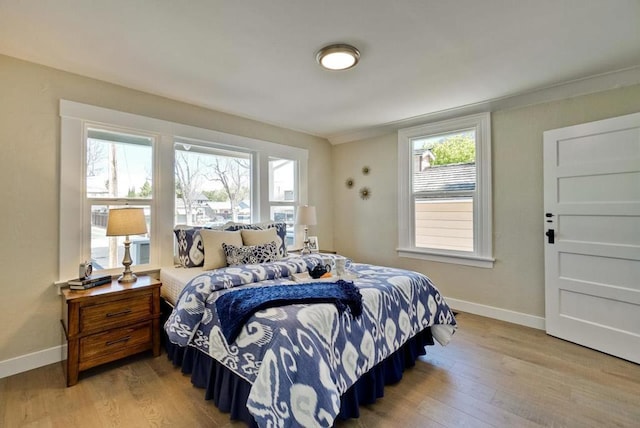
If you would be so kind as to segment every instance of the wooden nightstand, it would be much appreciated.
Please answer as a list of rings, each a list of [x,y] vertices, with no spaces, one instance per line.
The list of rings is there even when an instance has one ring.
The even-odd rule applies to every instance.
[[[75,385],[78,381],[79,372],[95,366],[151,349],[154,356],[160,355],[160,293],[161,281],[147,276],[139,276],[135,283],[121,284],[114,280],[109,284],[81,291],[66,289],[62,290],[62,324],[68,344],[67,360],[65,365],[67,381],[67,386]]]

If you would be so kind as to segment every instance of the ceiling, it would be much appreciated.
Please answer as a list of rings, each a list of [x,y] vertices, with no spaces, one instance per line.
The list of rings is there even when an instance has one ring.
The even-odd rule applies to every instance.
[[[640,66],[640,0],[394,0],[198,0],[184,1],[162,0],[0,0],[0,53],[204,107],[328,138],[331,142],[356,131],[524,93],[591,76]],[[351,43],[361,51],[361,62],[352,70],[337,72],[323,71],[315,61],[315,53],[324,45],[338,42]]]

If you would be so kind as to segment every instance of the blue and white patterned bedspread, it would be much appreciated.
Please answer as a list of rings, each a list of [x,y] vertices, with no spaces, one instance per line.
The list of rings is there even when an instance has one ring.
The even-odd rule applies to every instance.
[[[195,277],[187,284],[165,326],[170,341],[181,346],[193,346],[210,356],[252,384],[247,406],[260,427],[331,427],[340,409],[340,397],[362,375],[397,350],[409,339],[425,328],[436,325],[448,325],[451,333],[457,328],[454,316],[439,292],[426,276],[418,273],[399,269],[362,264],[347,264],[363,297],[363,315],[355,319],[347,312],[340,314],[333,304],[299,304],[261,310],[252,316],[233,343],[227,343],[222,333],[215,307],[216,297],[235,287],[248,287],[287,283],[291,274],[305,271],[323,259],[316,255],[289,258],[267,264],[238,266],[209,271]]]

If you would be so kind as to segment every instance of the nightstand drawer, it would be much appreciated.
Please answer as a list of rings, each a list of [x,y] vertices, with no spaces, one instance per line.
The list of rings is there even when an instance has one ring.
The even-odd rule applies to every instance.
[[[126,327],[92,335],[80,339],[80,352],[79,359],[81,363],[85,361],[107,356],[111,356],[115,359],[138,352],[140,348],[151,348],[152,342],[152,322],[146,322],[146,323],[131,327]],[[112,359],[108,358],[104,361]]]
[[[152,293],[133,296],[126,299],[122,299],[95,305],[85,306],[80,309],[80,333],[90,330],[101,329],[122,323],[130,323],[149,316],[152,312]]]

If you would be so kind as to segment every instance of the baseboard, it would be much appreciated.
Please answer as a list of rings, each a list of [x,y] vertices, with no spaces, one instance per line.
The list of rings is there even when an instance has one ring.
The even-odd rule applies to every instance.
[[[24,355],[6,360],[0,362],[0,378],[11,376],[19,373],[24,372],[47,365],[62,361],[62,360],[66,359],[67,349],[67,345],[65,344]]]
[[[480,304],[452,298],[445,297],[447,302],[451,307],[452,309],[496,319],[521,325],[541,330],[545,330],[545,318],[522,313],[495,307]]]

